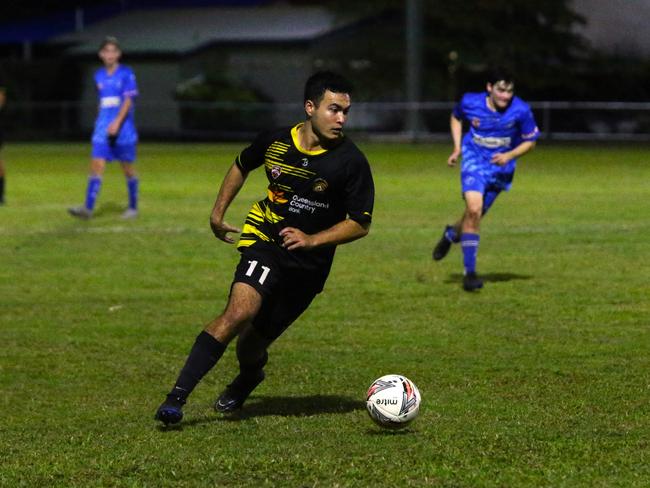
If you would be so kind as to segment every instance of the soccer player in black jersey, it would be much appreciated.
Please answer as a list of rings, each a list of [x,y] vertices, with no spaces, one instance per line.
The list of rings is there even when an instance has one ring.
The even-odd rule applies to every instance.
[[[235,242],[229,233],[241,233],[237,245],[242,257],[236,269],[225,311],[207,325],[197,338],[173,388],[158,409],[155,418],[166,424],[176,424],[183,418],[182,408],[191,392],[202,378],[217,362],[232,339],[238,337],[236,351],[240,369],[239,374],[218,398],[215,404],[216,411],[227,412],[239,409],[253,390],[264,378],[264,367],[268,358],[267,349],[308,306],[323,287],[331,267],[336,245],[353,241],[367,235],[371,221],[374,199],[374,185],[369,165],[363,153],[344,135],[343,130],[351,104],[351,85],[344,77],[331,72],[318,72],[306,81],[304,97],[305,121],[293,127],[261,133],[236,159],[224,178],[211,214],[210,223],[214,236],[227,243]],[[241,231],[224,220],[225,213],[251,171],[263,165],[269,182],[266,197],[252,206]]]

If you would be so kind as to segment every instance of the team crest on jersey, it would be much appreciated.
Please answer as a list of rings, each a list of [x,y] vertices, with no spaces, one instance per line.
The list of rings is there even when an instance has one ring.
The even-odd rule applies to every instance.
[[[328,184],[327,181],[321,178],[317,178],[314,182],[312,187],[313,191],[318,192],[324,192],[328,188]]]
[[[271,169],[271,175],[273,179],[276,179],[281,175],[282,171],[281,167],[274,165]]]
[[[302,161],[302,166],[305,167],[307,166],[309,162],[308,158],[303,158]]]
[[[471,120],[471,124],[474,128],[478,128],[480,125],[480,119],[476,118],[474,118]]]

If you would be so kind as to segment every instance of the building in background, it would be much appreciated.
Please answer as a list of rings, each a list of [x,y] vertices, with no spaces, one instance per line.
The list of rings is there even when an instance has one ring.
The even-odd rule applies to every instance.
[[[192,127],[200,117],[200,108],[185,107],[191,115],[186,117],[176,101],[214,103],[216,107],[225,102],[272,102],[276,104],[293,104],[285,111],[277,111],[276,120],[266,120],[274,125],[289,123],[302,116],[302,107],[296,105],[296,95],[300,96],[306,78],[318,65],[320,52],[333,42],[340,43],[339,34],[349,28],[353,21],[342,22],[326,9],[319,7],[215,7],[132,10],[90,25],[82,31],[53,37],[49,43],[68,46],[63,52],[64,56],[78,61],[83,79],[82,103],[95,104],[95,90],[91,76],[98,65],[96,54],[99,43],[109,33],[120,40],[124,54],[123,62],[131,66],[137,74],[140,86],[138,123],[144,132],[177,133],[183,129],[200,131],[200,127]],[[225,132],[238,114],[223,107],[211,124],[220,124]],[[91,126],[95,114],[83,113],[80,124],[85,128]],[[251,114],[258,119],[260,114]]]

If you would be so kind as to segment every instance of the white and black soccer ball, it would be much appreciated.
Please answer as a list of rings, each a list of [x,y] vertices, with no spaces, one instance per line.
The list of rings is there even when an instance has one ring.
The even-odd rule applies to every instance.
[[[366,407],[371,418],[380,426],[390,428],[402,428],[417,417],[421,401],[421,395],[415,384],[403,375],[390,374],[381,377],[374,381],[369,388],[366,397]]]

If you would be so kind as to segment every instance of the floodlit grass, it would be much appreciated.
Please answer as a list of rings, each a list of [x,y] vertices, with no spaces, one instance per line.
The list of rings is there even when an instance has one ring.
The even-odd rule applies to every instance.
[[[211,410],[212,401],[237,372],[233,347],[198,387],[187,406],[183,427],[164,430],[153,421],[154,411],[172,384],[201,326],[222,309],[238,256],[235,249],[212,238],[207,219],[222,176],[242,145],[141,145],[138,167],[141,175],[141,217],[134,221],[120,221],[126,190],[118,167],[108,168],[95,220],[75,221],[64,210],[83,201],[88,145],[9,145],[3,150],[8,170],[7,205],[0,209],[0,486],[398,486],[648,486],[650,482],[650,267],[648,263],[650,230],[650,149],[646,146],[555,146],[543,143],[521,162],[512,191],[501,196],[483,223],[479,268],[487,283],[481,293],[469,294],[460,289],[461,260],[458,248],[437,264],[429,256],[445,225],[462,212],[457,172],[445,166],[449,145],[362,145],[374,167],[377,195],[374,223],[368,238],[339,248],[327,289],[271,350],[266,380],[254,393],[239,417],[224,417]],[[382,431],[369,420],[364,407],[364,391],[375,378],[388,373],[403,373],[416,383],[424,396],[420,416],[406,431]],[[229,222],[240,225],[252,201],[264,196],[263,174],[254,173],[229,212]]]

